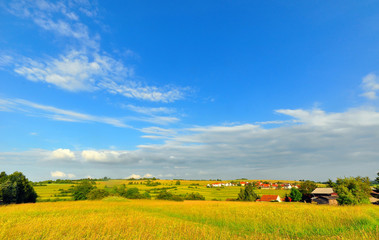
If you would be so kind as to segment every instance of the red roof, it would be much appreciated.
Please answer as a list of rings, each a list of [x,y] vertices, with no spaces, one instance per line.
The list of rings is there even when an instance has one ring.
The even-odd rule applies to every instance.
[[[262,201],[268,201],[268,202],[277,200],[279,196],[279,200],[280,199],[279,195],[262,195],[261,199],[259,200]]]

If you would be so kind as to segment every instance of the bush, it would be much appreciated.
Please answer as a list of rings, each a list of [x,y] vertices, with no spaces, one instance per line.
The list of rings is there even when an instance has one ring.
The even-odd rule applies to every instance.
[[[163,200],[169,200],[178,201],[182,201],[184,200],[181,196],[172,194],[173,193],[168,192],[164,190],[162,191],[157,195],[156,199]]]
[[[87,194],[87,198],[90,200],[99,200],[104,198],[108,196],[109,196],[109,192],[105,191],[107,190],[99,189],[93,189]]]
[[[364,203],[369,203],[369,199],[371,190],[370,185],[370,181],[368,177],[359,177],[359,176],[355,178],[351,177],[342,179],[338,178],[335,185],[335,190],[338,195],[339,196],[337,200],[339,204],[344,205],[354,205]]]
[[[37,195],[33,187],[31,182],[20,172],[15,172],[11,175],[7,175],[4,171],[0,175],[0,198],[5,204],[16,203],[23,203],[36,202]]]
[[[73,188],[73,194],[74,200],[85,200],[87,199],[87,195],[94,189],[96,188],[90,181],[86,180],[85,180]]]
[[[188,192],[184,197],[185,200],[205,200],[205,197],[197,192],[196,193],[192,193],[188,194]]]
[[[140,194],[139,189],[137,188],[131,188],[127,189],[124,195],[124,197],[125,197],[129,199],[150,199],[151,197],[149,193],[145,192],[144,194]]]
[[[294,188],[292,188],[290,193],[289,196],[290,197],[292,201],[297,202],[301,201],[302,199],[302,194],[298,189]]]

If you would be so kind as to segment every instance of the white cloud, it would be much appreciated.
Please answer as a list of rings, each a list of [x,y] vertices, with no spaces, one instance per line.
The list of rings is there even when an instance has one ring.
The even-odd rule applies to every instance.
[[[75,176],[75,175],[70,173],[68,174],[65,173],[60,171],[55,171],[50,173],[51,175],[51,177],[58,178],[66,178],[66,177],[71,179],[76,177]]]
[[[86,91],[92,92],[102,90],[106,91],[112,94],[118,94],[126,97],[155,102],[172,102],[184,98],[186,88],[149,86],[131,79],[135,76],[133,67],[126,67],[122,62],[104,54],[100,54],[95,51],[90,52],[86,50],[78,51],[72,50],[65,55],[61,55],[57,58],[50,57],[45,59],[34,60],[29,58],[20,57],[14,62],[15,66],[14,71],[20,75],[31,81],[37,82],[41,82],[54,85],[62,89],[73,92]],[[167,108],[149,108],[136,107],[130,104],[129,109],[134,111],[148,113],[148,111],[153,112],[167,112],[171,110]]]
[[[64,149],[60,148],[53,151],[50,156],[50,159],[55,160],[74,160],[75,158],[75,154],[69,149]]]
[[[377,98],[377,92],[379,89],[379,80],[377,76],[375,74],[371,73],[367,75],[362,79],[362,83],[361,85],[364,92],[361,96],[365,97],[371,100],[373,100]]]
[[[130,178],[139,179],[142,177],[140,175],[136,174],[132,174],[125,179],[132,179]]]
[[[72,50],[55,58],[49,57],[42,59],[19,57],[16,58],[9,55],[0,56],[0,67],[9,65],[13,63],[15,72],[20,75],[31,81],[40,82],[54,85],[65,90],[74,92],[103,90],[112,94],[118,94],[130,98],[158,102],[172,102],[183,98],[188,89],[168,86],[159,87],[155,86],[150,86],[134,79],[133,81],[134,71],[133,67],[127,67],[120,61],[113,58],[108,54],[101,50],[99,41],[100,37],[98,34],[90,34],[88,27],[80,20],[80,13],[92,18],[97,15],[97,7],[86,1],[61,1],[54,3],[48,1],[40,0],[38,1],[12,1],[8,4],[5,4],[8,11],[13,14],[20,17],[30,19],[38,26],[45,30],[53,32],[59,37],[63,37],[61,42],[67,42],[67,38],[77,40],[78,44],[74,45],[71,42],[66,49],[81,49],[79,50]]]
[[[84,150],[81,155],[85,162],[101,163],[136,163],[140,160],[136,156],[135,152],[125,151],[99,150]]]
[[[130,104],[126,105],[122,105],[126,108],[130,110],[135,112],[140,113],[147,115],[154,115],[163,113],[166,114],[174,113],[175,111],[174,109],[165,107],[155,107],[157,108],[151,107],[145,107],[137,106]]]
[[[76,176],[73,174],[69,174],[71,173],[67,174],[67,177],[71,179],[75,178]]]
[[[106,124],[111,125],[117,127],[130,127],[121,120],[116,118],[97,116],[72,111],[58,108],[51,106],[39,104],[25,100],[21,99],[0,99],[0,111],[18,111],[23,112],[29,114],[33,116],[38,116],[47,118],[59,121],[80,122],[94,122]]]
[[[15,68],[15,72],[25,77],[30,81],[43,82],[55,85],[60,88],[70,91],[93,91],[101,88],[101,85],[107,82],[112,82],[114,78],[124,78],[129,77],[133,70],[127,68],[121,63],[107,56],[95,53],[90,57],[87,52],[79,51],[72,51],[67,54],[56,59],[50,58],[38,62],[30,59],[26,59]]]
[[[142,177],[145,178],[151,178],[154,176],[151,174],[147,173]]]
[[[325,180],[330,177],[344,176],[345,174],[364,175],[377,174],[371,169],[377,169],[379,154],[377,150],[379,139],[379,113],[376,109],[356,108],[343,112],[329,113],[319,109],[310,110],[298,109],[281,109],[276,112],[286,115],[296,123],[292,124],[277,125],[273,128],[264,128],[264,125],[243,124],[228,126],[200,126],[184,129],[175,129],[149,128],[143,129],[146,133],[153,134],[164,138],[164,143],[139,145],[136,150],[85,150],[80,153],[83,161],[71,163],[79,167],[90,166],[96,163],[102,163],[102,169],[121,169],[125,166],[138,172],[144,171],[156,176],[173,173],[177,176],[203,177],[198,171],[207,171],[209,177],[245,177],[240,175],[257,176],[277,179],[283,177],[294,179],[304,178]],[[26,159],[41,159],[41,156],[49,156],[52,152],[44,150],[19,153],[0,153],[0,162],[6,165]]]

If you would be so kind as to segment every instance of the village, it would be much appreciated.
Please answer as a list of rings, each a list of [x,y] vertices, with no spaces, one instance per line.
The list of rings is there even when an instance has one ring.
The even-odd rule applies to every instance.
[[[245,181],[235,182],[237,181],[233,181],[229,182],[219,182],[208,184],[207,185],[208,188],[213,187],[222,187],[241,186],[246,186],[249,184],[253,185],[254,186],[259,189],[285,189],[289,190],[292,188],[299,188],[299,185],[295,184],[285,183],[275,183],[256,181],[251,182]]]
[[[238,182],[233,181],[229,182],[219,182],[207,184],[208,189],[209,188],[230,187],[235,186],[244,186],[251,185],[259,189],[271,189],[273,190],[278,189],[282,189],[291,190],[292,188],[299,189],[300,185],[288,183],[274,183],[258,181],[253,182],[243,181]],[[312,197],[311,198],[311,203],[315,204],[319,204],[338,205],[337,198],[338,200],[338,194],[334,192],[333,188],[322,188],[318,187],[311,192]],[[255,201],[260,202],[283,202],[285,201],[290,202],[293,200],[288,196],[283,198],[278,195],[274,194],[265,194]]]

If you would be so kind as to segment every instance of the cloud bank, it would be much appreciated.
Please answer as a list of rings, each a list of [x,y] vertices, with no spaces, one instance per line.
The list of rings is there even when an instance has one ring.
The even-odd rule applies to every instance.
[[[275,111],[291,118],[294,123],[281,125],[275,128],[265,129],[264,125],[244,124],[228,126],[201,126],[183,129],[176,129],[172,135],[167,135],[168,130],[152,128],[144,131],[166,140],[161,144],[155,144],[139,145],[137,150],[128,151],[100,150],[88,150],[78,151],[73,154],[71,150],[65,149],[58,149],[51,152],[57,159],[75,156],[74,160],[81,164],[101,164],[105,166],[116,166],[133,169],[143,169],[157,176],[162,173],[166,175],[173,171],[184,176],[199,176],[203,173],[209,176],[220,174],[238,177],[238,172],[255,174],[265,172],[271,179],[270,171],[280,171],[280,169],[289,169],[294,176],[301,176],[302,168],[311,168],[318,177],[322,176],[326,178],[333,172],[333,176],[344,176],[343,168],[347,166],[360,166],[354,170],[370,171],[374,166],[378,167],[379,154],[377,150],[377,144],[379,140],[379,113],[374,109],[355,108],[341,113],[328,113],[319,109],[308,110],[300,109],[283,109]],[[324,169],[329,169],[324,174]]]

